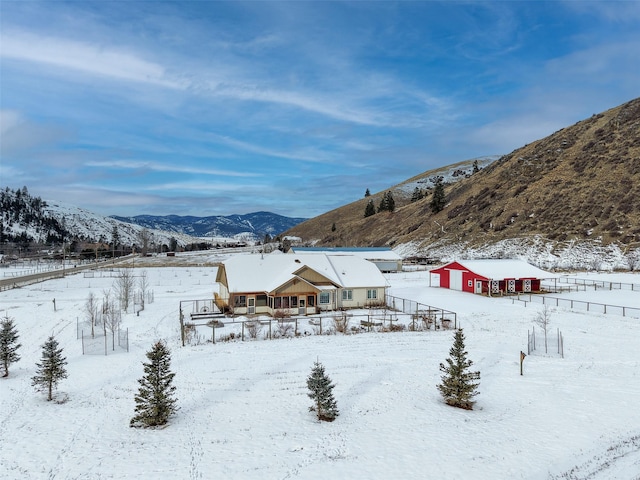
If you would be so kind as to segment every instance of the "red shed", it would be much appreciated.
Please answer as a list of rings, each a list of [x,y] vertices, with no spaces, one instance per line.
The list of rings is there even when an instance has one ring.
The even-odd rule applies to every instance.
[[[495,294],[525,292],[537,292],[541,290],[541,280],[557,278],[557,275],[539,269],[521,260],[498,260],[488,259],[486,260],[467,260],[455,261],[430,271],[430,280],[435,275],[439,276],[439,286],[445,288],[473,293],[490,295]]]

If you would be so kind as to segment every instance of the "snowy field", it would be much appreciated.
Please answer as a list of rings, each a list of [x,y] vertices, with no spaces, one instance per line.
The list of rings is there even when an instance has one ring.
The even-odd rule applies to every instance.
[[[430,287],[426,272],[407,272],[389,275],[390,294],[455,311],[465,332],[468,355],[482,375],[476,407],[472,412],[445,406],[435,386],[440,382],[439,364],[447,358],[454,334],[450,331],[314,335],[287,339],[220,342],[181,347],[178,322],[179,301],[211,297],[214,290],[215,267],[198,266],[145,268],[154,299],[139,315],[125,313],[122,326],[129,329],[129,351],[107,355],[82,355],[81,341],[76,338],[76,322],[83,319],[83,308],[90,291],[101,299],[115,278],[77,275],[0,293],[0,315],[14,317],[22,345],[21,361],[11,366],[9,378],[0,379],[0,478],[5,479],[350,479],[640,479],[640,318],[553,309],[550,329],[563,331],[564,359],[551,345],[548,354],[539,349],[524,360],[524,375],[520,377],[519,352],[527,349],[527,334],[541,305],[513,304],[510,299],[487,298]],[[165,339],[171,351],[180,410],[162,430],[129,429],[145,354],[157,339]],[[67,356],[69,377],[60,383],[56,402],[49,402],[30,385],[44,340],[53,333]],[[334,423],[318,423],[308,409],[306,378],[318,358],[336,385],[334,393],[341,414]],[[640,306],[640,292],[596,290],[569,294],[589,301]],[[607,278],[640,284],[640,275],[607,274]]]

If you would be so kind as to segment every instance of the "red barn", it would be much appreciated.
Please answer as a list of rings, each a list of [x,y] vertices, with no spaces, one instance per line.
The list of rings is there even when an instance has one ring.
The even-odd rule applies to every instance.
[[[491,295],[504,293],[531,292],[537,292],[541,290],[541,280],[557,278],[557,275],[539,269],[521,260],[498,260],[488,259],[486,260],[467,260],[455,261],[430,271],[430,281],[436,274],[439,278],[439,286],[445,288],[473,293]]]

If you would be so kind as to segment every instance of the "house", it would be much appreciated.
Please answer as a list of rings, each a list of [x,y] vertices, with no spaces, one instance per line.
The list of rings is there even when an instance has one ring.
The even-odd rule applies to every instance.
[[[488,259],[484,260],[465,260],[455,261],[430,271],[430,284],[433,277],[438,275],[440,287],[480,294],[493,295],[505,293],[530,292],[539,292],[541,288],[541,280],[557,278],[557,275],[539,269],[522,260],[504,259]]]
[[[232,311],[237,314],[266,314],[273,315],[277,312],[292,315],[314,314],[320,311],[371,306],[385,304],[386,280],[375,265],[357,256],[320,254],[278,255],[245,254],[232,256],[219,267],[216,278],[220,292],[215,296],[216,305],[223,310]]]
[[[288,253],[300,254],[303,253],[315,253],[335,255],[352,255],[360,257],[375,264],[381,272],[397,272],[402,271],[402,267],[403,261],[402,257],[387,247],[291,247]]]

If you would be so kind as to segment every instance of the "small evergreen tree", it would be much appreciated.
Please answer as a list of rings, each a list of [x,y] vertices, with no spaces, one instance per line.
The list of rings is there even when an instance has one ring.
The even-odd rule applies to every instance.
[[[371,194],[369,189],[367,188],[365,192],[364,198],[365,197],[369,197]]]
[[[17,343],[18,335],[12,318],[5,316],[0,322],[0,361],[4,370],[3,378],[9,376],[9,366],[13,363],[15,363],[20,360],[20,356],[16,352],[22,345]]]
[[[422,190],[418,187],[416,186],[414,189],[413,194],[412,192],[411,202],[415,202],[421,200],[423,197],[424,199],[424,194]]]
[[[319,421],[333,421],[339,414],[336,403],[332,391],[335,385],[331,381],[329,377],[325,374],[324,366],[318,361],[316,361],[310,375],[307,379],[307,386],[310,391],[307,395],[314,401],[314,405],[308,410],[315,411]]]
[[[138,380],[140,387],[138,393],[135,397],[135,415],[130,422],[130,427],[151,427],[165,425],[171,415],[177,411],[176,403],[178,399],[174,399],[175,388],[172,384],[175,374],[170,371],[170,351],[162,341],[157,341],[146,355],[150,363],[143,363],[145,376]]]
[[[58,343],[52,335],[42,346],[42,358],[40,363],[36,363],[37,369],[36,374],[32,379],[32,386],[35,386],[37,391],[47,391],[47,401],[53,400],[53,390],[56,389],[59,381],[68,377],[67,371],[64,367],[67,363],[66,358],[62,356],[63,349],[58,347]]]
[[[379,213],[387,210],[387,197],[385,192],[382,197],[378,206],[377,212]]]
[[[364,216],[365,218],[371,216],[375,214],[376,212],[374,204],[372,200],[371,201],[370,199],[365,208]]]
[[[332,232],[335,232],[337,228],[335,223],[333,223],[331,229]]]
[[[430,206],[433,213],[437,213],[443,210],[446,204],[446,202],[443,184],[441,180],[438,180],[435,185],[433,194]]]
[[[392,212],[396,211],[395,210],[395,201],[391,192],[387,192],[387,211]]]
[[[473,163],[473,168],[472,173],[474,174],[478,172],[479,172],[478,160],[476,158]]]
[[[378,212],[386,211],[393,212],[395,209],[395,202],[393,197],[390,191],[384,193],[378,208]]]
[[[474,408],[472,398],[480,392],[476,391],[479,384],[480,375],[480,371],[472,372],[468,371],[473,362],[467,359],[467,353],[465,350],[463,329],[457,329],[455,333],[453,345],[449,352],[450,356],[446,361],[448,365],[440,364],[440,371],[445,374],[441,377],[442,383],[437,386],[442,396],[447,404],[456,407],[470,410]]]

